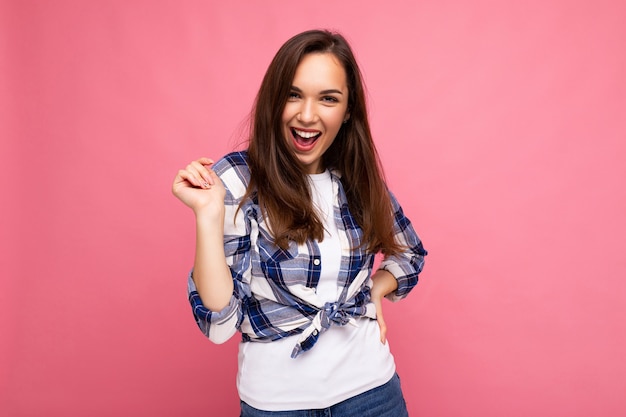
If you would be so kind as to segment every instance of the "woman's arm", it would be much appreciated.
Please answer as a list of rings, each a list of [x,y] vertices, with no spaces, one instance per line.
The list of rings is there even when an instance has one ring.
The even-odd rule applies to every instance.
[[[381,342],[385,343],[387,328],[382,313],[382,299],[387,298],[392,301],[397,301],[407,296],[413,287],[417,284],[418,276],[422,269],[427,252],[423,247],[422,243],[412,226],[410,221],[405,216],[395,197],[390,192],[394,213],[394,227],[395,239],[405,249],[400,253],[384,257],[378,269],[372,276],[371,300],[375,304],[378,324],[380,328]]]
[[[192,277],[199,295],[207,308],[214,311],[220,311],[229,304],[234,288],[233,280],[226,259],[224,249],[223,212],[222,210],[221,220],[217,222],[211,220],[210,216],[202,212],[196,213],[196,246],[194,266]]]
[[[205,307],[214,311],[220,311],[229,304],[233,291],[233,280],[225,258],[224,247],[224,205],[225,189],[223,183],[211,168],[213,161],[207,158],[201,158],[191,163],[177,174],[172,189],[174,195],[193,210],[196,220],[196,247],[193,278],[197,291],[200,296]]]
[[[405,298],[418,282],[418,277],[422,270],[427,252],[424,248],[420,239],[414,229],[409,219],[405,216],[401,207],[393,194],[389,193],[391,198],[394,211],[394,232],[396,241],[404,248],[401,252],[391,255],[385,255],[378,268],[384,270],[393,275],[397,282],[397,290],[385,295],[385,297],[392,301],[397,301]]]

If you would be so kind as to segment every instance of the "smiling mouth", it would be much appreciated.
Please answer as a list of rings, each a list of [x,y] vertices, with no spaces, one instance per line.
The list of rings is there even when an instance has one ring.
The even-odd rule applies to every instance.
[[[321,135],[321,132],[317,131],[306,131],[294,128],[290,128],[293,137],[297,146],[302,150],[306,150],[310,149]]]

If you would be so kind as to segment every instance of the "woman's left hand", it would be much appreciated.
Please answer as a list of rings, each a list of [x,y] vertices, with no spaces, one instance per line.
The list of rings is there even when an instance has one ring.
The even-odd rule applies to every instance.
[[[378,323],[380,331],[380,339],[381,343],[386,344],[386,335],[387,329],[385,321],[384,321],[382,305],[382,297],[376,297],[376,298],[372,296],[372,302],[374,303],[376,311],[376,319]]]
[[[370,292],[371,294],[371,300],[375,305],[377,321],[379,326],[381,343],[386,344],[386,339],[387,327],[383,315],[382,302],[383,298],[397,289],[397,282],[395,278],[392,274],[384,270],[378,270],[372,277],[373,284]]]

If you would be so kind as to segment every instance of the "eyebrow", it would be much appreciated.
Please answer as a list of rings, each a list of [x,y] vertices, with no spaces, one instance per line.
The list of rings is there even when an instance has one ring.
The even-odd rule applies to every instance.
[[[335,89],[326,89],[328,90],[323,90],[318,93],[322,95],[327,94],[338,94],[343,95],[343,92],[339,90]],[[291,90],[302,93],[302,91],[301,89],[295,86],[291,86]]]

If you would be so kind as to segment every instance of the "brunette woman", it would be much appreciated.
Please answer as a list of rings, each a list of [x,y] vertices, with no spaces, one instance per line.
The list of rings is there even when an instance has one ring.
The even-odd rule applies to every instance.
[[[241,402],[241,416],[273,416],[396,417],[408,415],[393,358],[386,340],[381,304],[383,296],[394,301],[404,298],[416,284],[427,252],[392,193],[386,187],[368,123],[363,82],[350,46],[340,34],[315,30],[295,35],[281,47],[267,70],[256,99],[247,150],[228,154],[216,162],[204,157],[180,170],[173,183],[173,194],[193,210],[196,220],[196,250],[194,267],[188,278],[189,297],[198,326],[214,343],[222,343],[238,331],[242,333],[237,384]],[[384,258],[373,273],[374,255],[380,251]]]

